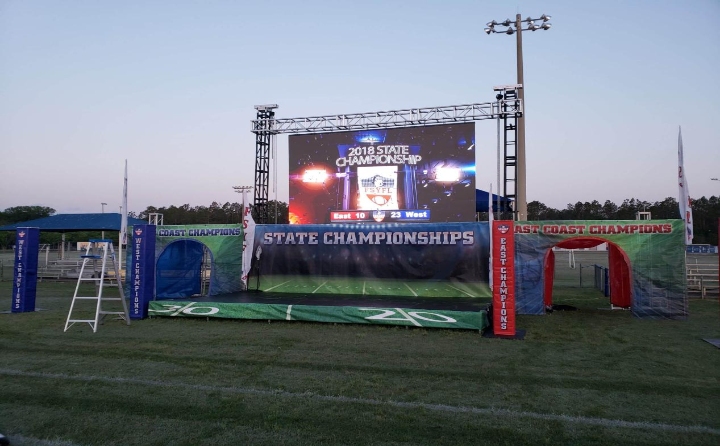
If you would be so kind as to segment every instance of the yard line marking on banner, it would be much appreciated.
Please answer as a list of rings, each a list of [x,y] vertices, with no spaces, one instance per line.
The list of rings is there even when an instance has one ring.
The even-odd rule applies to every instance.
[[[107,377],[88,375],[71,375],[55,373],[33,372],[0,368],[0,375],[63,380],[140,385],[170,388],[178,388],[211,392],[225,392],[237,394],[277,397],[302,398],[325,402],[362,404],[393,407],[407,409],[418,409],[452,413],[467,413],[488,416],[526,418],[574,423],[599,426],[626,428],[645,429],[649,430],[720,435],[720,429],[699,425],[692,425],[688,426],[654,422],[632,421],[560,414],[519,411],[492,407],[484,408],[415,402],[408,402],[389,400],[383,400],[318,394],[311,392],[294,392],[251,388],[227,387],[148,380],[133,378]]]
[[[288,305],[288,307],[286,313],[286,320],[292,320],[291,315],[292,305]]]
[[[409,320],[415,325],[419,327],[421,327],[423,326],[412,317],[400,308],[396,308],[394,309],[403,315],[403,316]]]
[[[366,283],[367,282],[363,281],[363,285],[362,294],[365,295],[366,293]]]
[[[412,294],[416,297],[418,297],[418,294],[406,283],[403,284],[412,292]]]
[[[180,308],[174,313],[170,316],[177,316],[185,310],[189,308],[195,304],[197,302],[191,302],[186,305]]]
[[[291,282],[290,280],[287,281],[272,287],[265,290],[263,291],[269,291],[273,289],[277,288]]]
[[[451,285],[446,285],[449,287],[467,295],[470,297],[477,297],[461,289],[455,287]]]
[[[327,283],[327,281],[325,281],[312,292],[313,294],[315,293]]]

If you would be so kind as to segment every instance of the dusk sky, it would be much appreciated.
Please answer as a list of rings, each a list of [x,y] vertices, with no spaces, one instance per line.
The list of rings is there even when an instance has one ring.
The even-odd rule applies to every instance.
[[[677,196],[677,128],[682,127],[685,167],[691,198],[720,194],[720,154],[720,0],[495,1],[476,0],[258,1],[76,1],[4,0],[0,2],[0,211],[13,206],[38,205],[53,207],[59,213],[100,212],[103,201],[107,212],[118,212],[122,201],[124,163],[127,158],[129,175],[128,209],[138,213],[150,206],[197,205],[242,201],[231,186],[254,184],[255,139],[250,126],[257,104],[278,103],[277,118],[288,118],[494,101],[493,86],[516,83],[515,36],[483,33],[487,21],[549,14],[551,30],[523,33],[527,142],[527,199],[561,209],[577,201],[638,199],[653,202]],[[496,122],[476,122],[477,187],[486,190],[496,181]],[[288,200],[287,134],[278,136],[277,189],[269,199]]]

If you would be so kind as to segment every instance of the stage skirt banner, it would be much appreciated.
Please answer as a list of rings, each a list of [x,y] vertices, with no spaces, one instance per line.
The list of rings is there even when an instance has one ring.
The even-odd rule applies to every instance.
[[[256,229],[254,245],[253,266],[249,280],[249,288],[265,291],[297,293],[389,295],[443,297],[491,297],[488,284],[489,230],[487,222],[430,224],[408,223],[303,225],[259,225]]]
[[[201,302],[188,302],[172,303],[154,300],[150,305],[149,316],[227,318],[255,320],[275,320],[365,324],[396,325],[424,328],[460,329],[483,330],[489,325],[486,311],[469,312],[465,311],[430,310],[399,308],[382,308],[339,306],[319,306],[272,304]]]

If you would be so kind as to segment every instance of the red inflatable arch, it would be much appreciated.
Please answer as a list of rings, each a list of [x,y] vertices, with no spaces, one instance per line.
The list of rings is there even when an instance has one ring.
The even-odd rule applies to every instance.
[[[610,299],[613,306],[625,308],[630,308],[632,299],[631,284],[631,271],[630,262],[626,253],[615,244],[605,239],[593,237],[578,237],[565,240],[553,246],[565,249],[578,249],[591,248],[604,243],[608,243],[609,276],[610,288]],[[552,295],[555,260],[555,253],[551,247],[547,252],[544,259],[544,303],[547,308],[551,307],[553,299]]]

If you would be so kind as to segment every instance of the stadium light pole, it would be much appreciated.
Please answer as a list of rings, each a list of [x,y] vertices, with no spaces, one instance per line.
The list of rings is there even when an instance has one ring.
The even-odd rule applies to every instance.
[[[500,23],[494,20],[488,23],[484,31],[489,35],[495,33],[499,33],[511,35],[516,33],[517,69],[517,83],[523,87],[518,90],[518,96],[523,106],[523,111],[522,116],[518,119],[517,132],[517,151],[516,155],[517,171],[516,186],[517,220],[527,220],[526,179],[525,134],[525,122],[526,108],[524,100],[524,90],[525,92],[523,68],[522,31],[535,31],[540,29],[547,30],[552,26],[548,21],[552,18],[548,15],[544,14],[538,19],[533,19],[529,17],[523,20],[521,14],[517,14],[515,22],[513,22],[508,19]],[[496,30],[494,26],[501,26],[507,29]],[[523,28],[523,23],[527,24],[527,28]],[[542,20],[542,24],[535,24]]]

